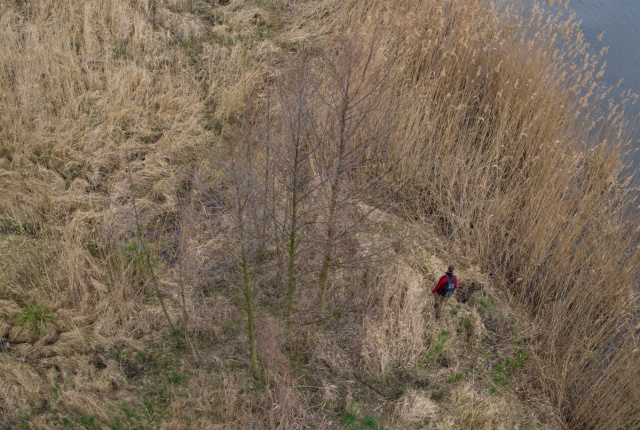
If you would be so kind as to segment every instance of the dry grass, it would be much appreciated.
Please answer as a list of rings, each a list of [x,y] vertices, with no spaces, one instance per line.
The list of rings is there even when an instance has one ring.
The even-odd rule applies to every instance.
[[[42,398],[43,382],[41,377],[28,365],[21,363],[16,363],[15,360],[3,354],[0,357],[0,368],[2,371],[0,375],[0,399],[2,399],[0,409],[3,412],[0,424],[9,427],[15,423],[14,419],[27,412],[33,407],[37,407]]]
[[[41,383],[50,386],[65,384],[61,391],[33,390],[14,380],[2,381],[3,387],[15,387],[2,406],[2,426],[18,425],[25,414],[40,414],[34,421],[39,429],[59,425],[65,418],[78,425],[96,422],[103,426],[134,422],[119,404],[133,384],[144,384],[136,374],[150,372],[144,345],[151,345],[149,334],[157,340],[156,348],[165,345],[169,330],[156,304],[149,301],[149,274],[135,263],[136,250],[131,245],[135,230],[131,198],[136,197],[144,237],[155,257],[154,262],[170,301],[170,313],[175,321],[181,319],[179,296],[181,276],[172,268],[177,224],[185,195],[189,196],[191,184],[185,180],[212,130],[238,114],[244,103],[235,88],[249,87],[248,66],[263,48],[248,52],[247,46],[253,42],[256,25],[244,18],[255,13],[255,6],[239,2],[226,10],[215,10],[221,27],[234,39],[228,44],[209,33],[206,17],[213,9],[200,2],[161,2],[155,12],[150,7],[157,2],[90,1],[81,3],[45,1],[11,2],[0,5],[1,34],[0,51],[0,105],[6,125],[0,131],[0,224],[2,259],[0,266],[0,293],[10,301],[2,309],[2,337],[14,329],[12,341],[21,341],[15,331],[18,306],[38,302],[58,308],[54,320],[63,333],[49,345],[13,344],[10,354],[28,361],[24,366],[3,354],[12,370],[2,371],[7,378],[14,374],[23,378],[60,368],[61,375]],[[190,334],[207,339],[221,332],[211,321],[211,309],[217,321],[225,321],[226,314],[209,305],[212,299],[202,300],[193,279],[186,280],[188,309],[191,313]],[[86,346],[86,326],[93,333],[106,336],[111,341]],[[63,418],[39,407],[46,401],[64,414]],[[85,377],[85,383],[70,376],[70,364]],[[94,367],[86,365],[91,351],[98,354]],[[36,356],[47,356],[47,363],[36,364]],[[131,183],[125,169],[131,166]],[[132,408],[145,406],[133,401]],[[211,425],[210,417],[201,426]]]
[[[54,253],[45,253],[39,269],[52,286],[48,296],[59,304],[89,310],[110,293],[99,289],[99,285],[109,285],[112,274],[98,261],[117,257],[121,243],[134,228],[120,224],[116,234],[103,228],[109,225],[109,207],[131,212],[120,204],[129,198],[124,193],[139,192],[125,188],[125,178],[117,173],[123,168],[122,157],[144,158],[146,153],[162,153],[163,166],[156,163],[159,156],[151,157],[138,175],[138,186],[142,188],[152,180],[173,175],[166,162],[181,163],[186,161],[184,152],[203,131],[199,122],[201,107],[196,82],[186,70],[187,58],[180,50],[171,48],[173,38],[154,28],[147,18],[146,2],[128,3],[114,1],[103,5],[98,2],[78,4],[40,1],[22,5],[4,5],[2,16],[2,109],[10,126],[2,129],[2,154],[9,163],[3,186],[7,191],[3,196],[2,219],[3,231],[29,236],[49,237],[59,245]],[[123,149],[122,141],[140,142]],[[134,161],[134,170],[143,167]]]
[[[638,428],[638,240],[628,184],[620,175],[626,140],[622,101],[601,117],[591,107],[611,93],[597,83],[600,67],[588,53],[576,22],[545,16],[535,4],[524,18],[512,4],[460,1],[231,2],[114,0],[81,2],[38,0],[0,4],[0,189],[0,336],[23,341],[0,355],[0,426],[19,426],[27,415],[34,429],[70,426],[182,428],[344,428],[351,409],[358,424],[373,417],[389,429],[423,425],[427,428],[560,428],[556,415],[575,428]],[[367,148],[350,162],[341,190],[332,272],[328,279],[328,316],[314,313],[326,225],[332,153],[328,145],[309,166],[308,186],[316,189],[305,202],[295,273],[300,284],[295,296],[296,345],[286,351],[282,316],[288,167],[263,150],[267,123],[273,151],[286,118],[273,83],[289,82],[290,60],[305,51],[318,98],[309,101],[311,126],[331,125],[330,86],[331,61],[345,53],[335,47],[335,33],[363,47],[374,47],[372,62],[383,82],[365,82],[362,87],[389,92],[365,119],[367,131],[386,136],[371,144],[359,131],[349,143]],[[246,145],[254,145],[256,168],[271,167],[271,178],[251,219],[252,245],[266,241],[251,254],[251,273],[256,285],[256,334],[263,375],[254,378],[248,370],[247,343],[237,264],[239,245],[227,165]],[[462,279],[483,286],[448,303],[443,322],[433,323],[428,292],[449,261],[455,261]],[[497,394],[488,392],[498,362],[511,355],[516,344],[530,352],[530,359]],[[17,325],[21,312],[36,302],[51,310],[50,333],[35,328],[32,338],[19,338]],[[173,336],[151,291],[164,293],[171,319],[185,328],[192,354],[180,336]],[[365,193],[362,185],[382,174],[390,193]],[[141,263],[149,251],[155,276]],[[394,215],[374,208],[394,206]]]
[[[369,294],[366,307],[363,311],[364,319],[360,336],[362,361],[360,367],[365,373],[378,377],[383,377],[398,367],[415,363],[423,347],[424,339],[424,314],[426,299],[421,276],[417,272],[402,264],[393,264],[377,276],[372,277],[372,285],[368,286]]]
[[[418,392],[410,391],[398,400],[395,413],[397,416],[400,424],[408,426],[416,426],[420,423],[426,421],[433,421],[438,414],[438,408],[435,402]]]
[[[4,338],[17,320],[20,313],[20,309],[13,301],[1,300],[0,303],[0,338]]]
[[[614,367],[618,360],[636,360],[637,290],[639,258],[633,203],[626,179],[622,176],[622,157],[629,142],[622,121],[625,99],[601,116],[592,107],[609,94],[595,79],[599,72],[596,58],[587,53],[578,25],[561,17],[545,18],[543,9],[534,5],[527,16],[520,15],[516,6],[468,2],[395,3],[393,8],[377,3],[340,2],[333,15],[335,28],[358,27],[400,56],[404,77],[397,87],[412,103],[398,128],[403,132],[394,140],[402,142],[397,170],[398,180],[411,172],[405,198],[407,215],[433,221],[447,239],[457,242],[505,287],[524,303],[544,330],[537,349],[545,364],[540,373],[547,393],[556,399],[571,426],[600,427],[637,426],[638,376],[626,366]],[[609,395],[619,406],[615,410],[598,408],[600,395]]]

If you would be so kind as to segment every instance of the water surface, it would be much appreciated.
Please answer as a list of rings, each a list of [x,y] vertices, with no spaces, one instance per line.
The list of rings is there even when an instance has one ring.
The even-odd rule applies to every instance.
[[[624,90],[629,90],[640,95],[640,0],[569,0],[568,8],[575,11],[577,20],[581,21],[581,28],[587,41],[590,45],[591,53],[597,53],[604,47],[608,47],[608,52],[598,62],[607,61],[605,74],[602,79],[607,85],[614,86],[620,79],[624,79],[617,90],[611,94],[619,96]],[[633,156],[634,170],[640,168],[640,105],[640,101],[634,105],[628,106],[627,111],[633,133],[633,145],[637,152]],[[602,40],[598,41],[599,34],[603,34]]]

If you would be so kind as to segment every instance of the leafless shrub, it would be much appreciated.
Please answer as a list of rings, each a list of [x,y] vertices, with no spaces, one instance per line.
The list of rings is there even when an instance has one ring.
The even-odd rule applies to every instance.
[[[321,71],[321,81],[316,96],[318,100],[313,107],[312,128],[317,150],[312,155],[313,164],[321,179],[319,198],[323,200],[324,206],[320,220],[323,239],[320,248],[322,264],[319,274],[319,290],[318,311],[325,312],[329,279],[333,268],[336,248],[354,228],[361,227],[375,208],[352,221],[343,219],[355,215],[344,210],[359,201],[367,201],[383,204],[380,183],[385,179],[387,171],[381,167],[380,158],[386,157],[386,148],[393,137],[398,106],[391,89],[394,67],[394,53],[382,52],[373,41],[367,42],[353,35],[343,35],[323,53],[321,62],[318,66]]]

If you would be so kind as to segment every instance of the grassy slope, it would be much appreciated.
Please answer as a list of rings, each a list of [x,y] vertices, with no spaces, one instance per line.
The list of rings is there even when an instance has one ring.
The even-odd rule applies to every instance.
[[[382,213],[356,248],[371,242],[393,243],[391,254],[374,270],[358,268],[336,274],[333,305],[338,312],[323,324],[300,326],[294,353],[288,355],[283,344],[280,280],[269,266],[256,275],[264,287],[258,292],[257,341],[264,376],[256,379],[249,372],[245,320],[236,255],[237,240],[228,180],[216,157],[237,141],[244,113],[265,104],[264,86],[302,43],[314,44],[323,32],[325,5],[233,1],[224,6],[193,1],[88,2],[84,5],[43,0],[2,5],[1,107],[6,124],[0,131],[0,314],[0,334],[15,340],[8,353],[0,353],[0,426],[11,428],[445,428],[561,428],[559,412],[542,393],[535,348],[540,329],[469,257],[464,247],[443,253],[441,243],[449,243],[437,228]],[[443,320],[434,321],[428,291],[446,265],[440,258],[458,261],[464,288],[448,303]],[[186,310],[190,344],[170,330],[154,294],[157,287],[166,296],[170,318],[180,326]],[[147,251],[155,268],[153,276],[144,262]],[[139,230],[149,251],[140,246],[135,231]]]

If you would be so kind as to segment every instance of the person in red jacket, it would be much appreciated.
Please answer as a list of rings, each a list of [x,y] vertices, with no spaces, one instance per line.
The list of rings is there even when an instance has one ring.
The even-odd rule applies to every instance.
[[[432,291],[432,295],[435,295],[434,300],[435,298],[434,306],[436,319],[440,318],[440,309],[444,303],[453,293],[458,287],[458,281],[454,274],[454,266],[450,265],[445,275],[441,277]]]

